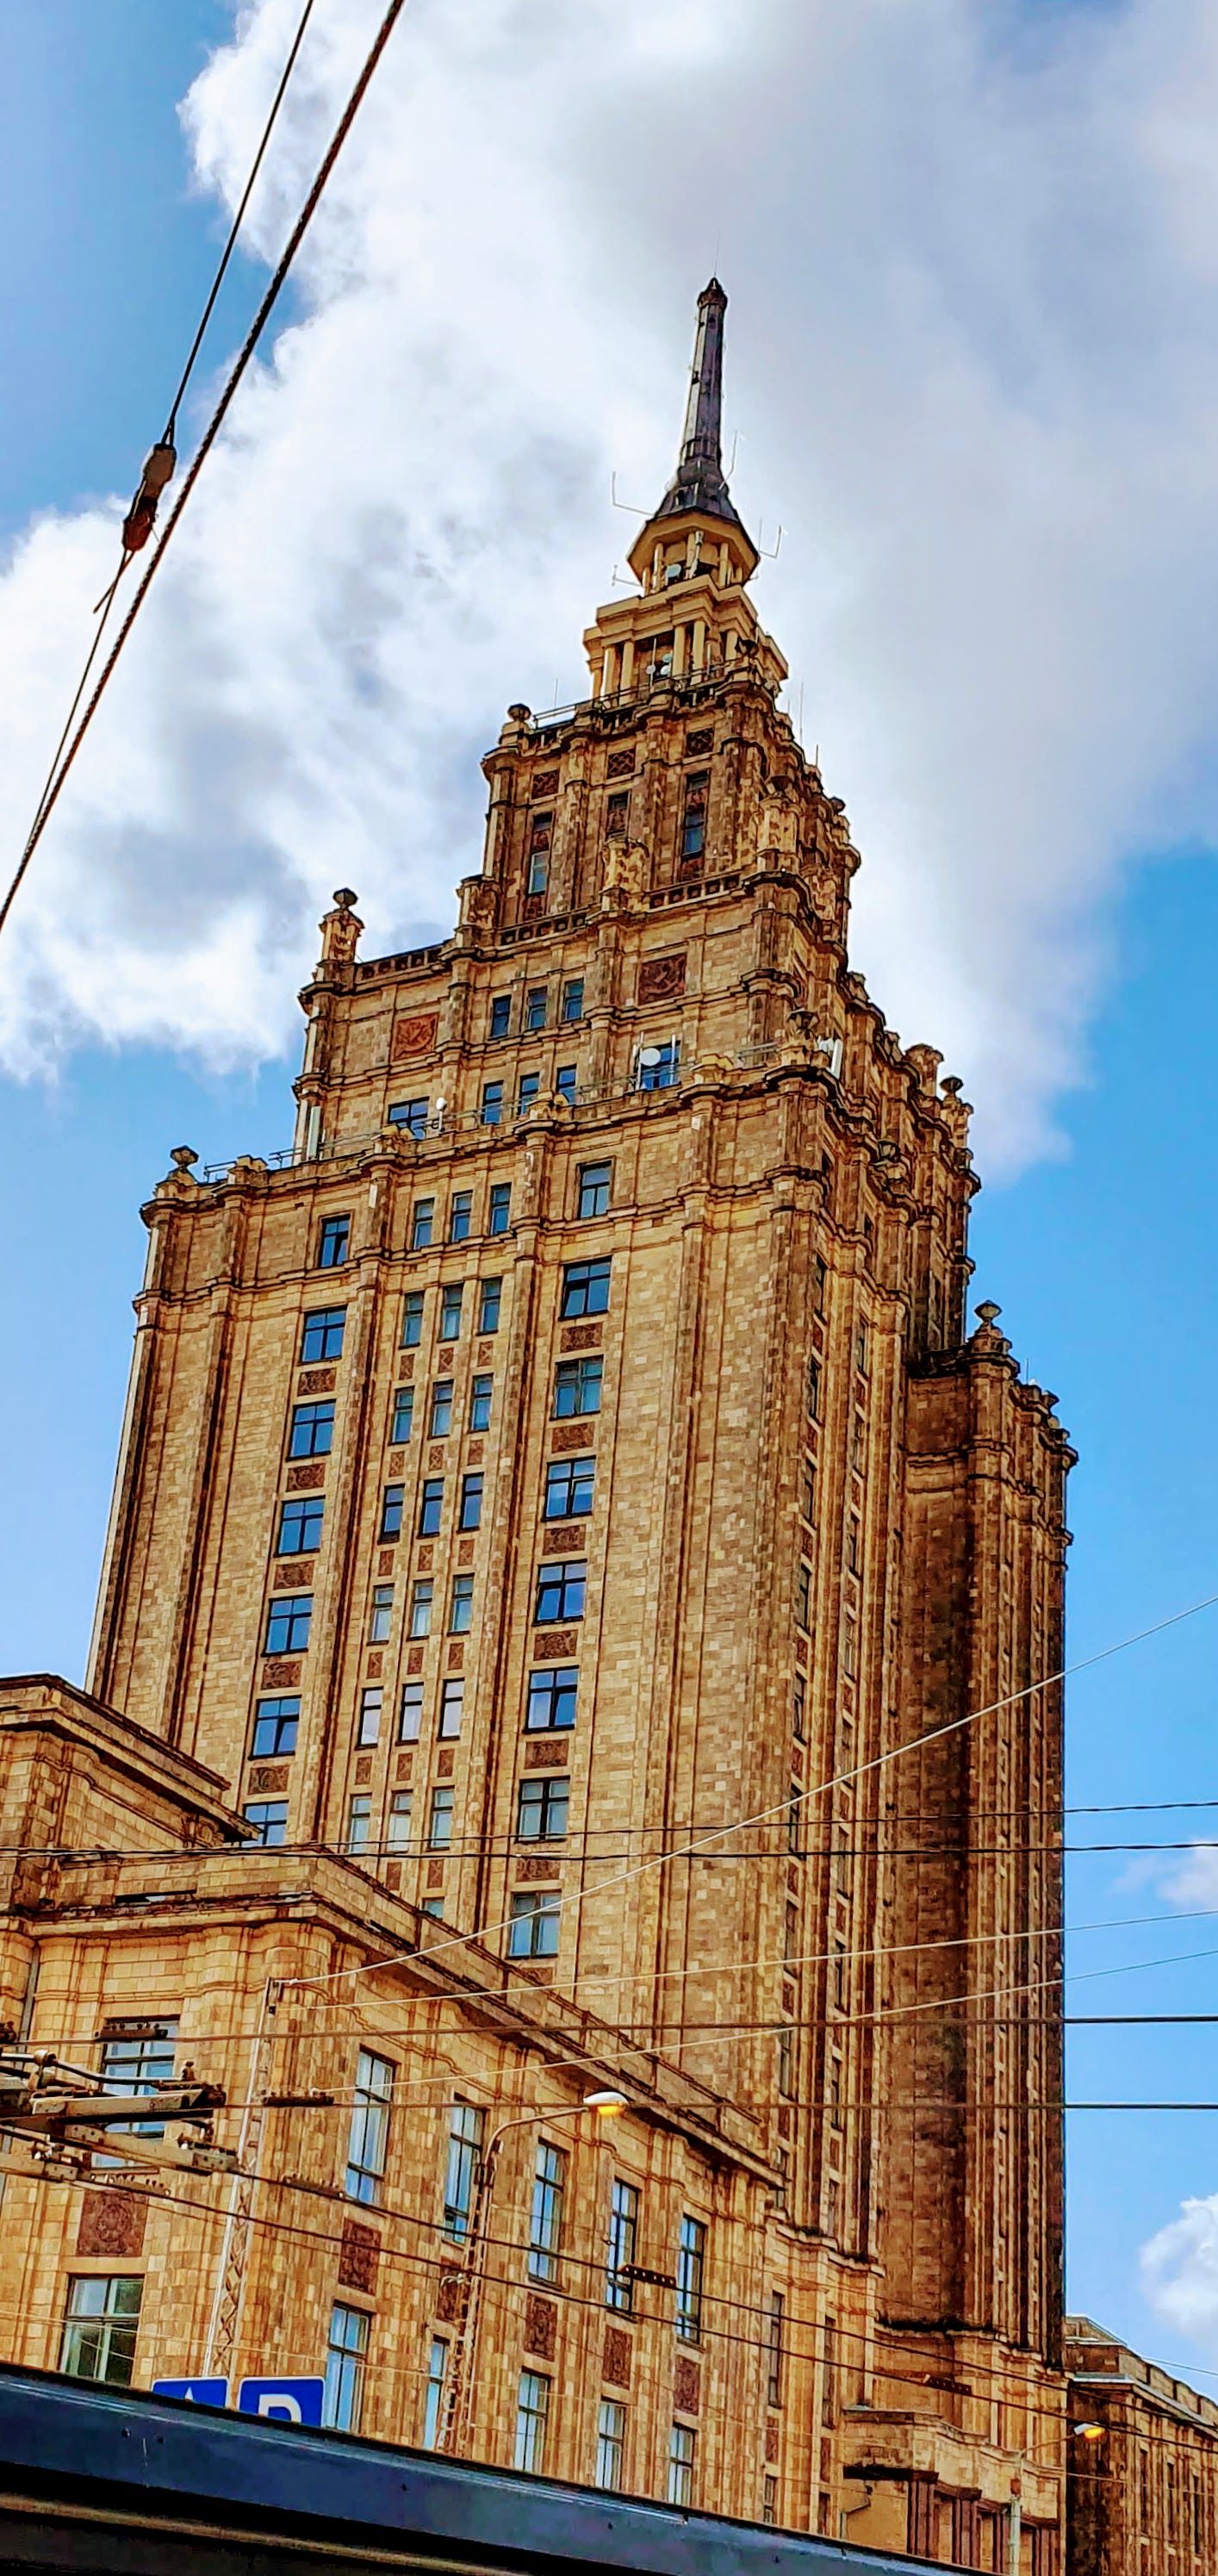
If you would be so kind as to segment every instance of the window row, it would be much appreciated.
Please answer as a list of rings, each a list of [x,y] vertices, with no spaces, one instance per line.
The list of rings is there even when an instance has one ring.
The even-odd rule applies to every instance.
[[[579,1668],[547,1664],[530,1672],[528,1683],[524,1731],[532,1734],[572,1730],[576,1722]],[[250,1752],[252,1760],[291,1755],[296,1748],[301,1703],[297,1694],[260,1696],[256,1705]],[[313,1595],[282,1596],[269,1605],[266,1652],[278,1655],[308,1650]],[[425,1688],[422,1679],[410,1679],[401,1686],[397,1741],[415,1743],[421,1736]],[[383,1710],[383,1686],[374,1683],[363,1688],[358,1724],[361,1743],[378,1741]],[[460,1709],[465,1677],[450,1675],[444,1680],[439,1735],[459,1735],[459,1722],[445,1723],[445,1704],[452,1713]],[[473,1577],[458,1576],[449,1608],[463,1621],[473,1593],[455,1588],[472,1583]],[[415,1586],[426,1597],[419,1604],[419,1615],[430,1619],[432,1586]],[[563,1598],[575,1598],[575,1585],[566,1580],[561,1587]],[[569,1577],[577,1570],[568,1565],[557,1570]]]
[[[561,1319],[574,1320],[606,1312],[609,1306],[611,1255],[567,1264],[563,1266],[559,1308]],[[299,1359],[301,1365],[336,1360],[342,1356],[347,1309],[340,1306],[310,1310],[303,1318]],[[602,1214],[608,1209],[612,1166],[597,1162],[580,1167],[581,1214]],[[438,1339],[455,1341],[461,1334],[467,1281],[441,1284]],[[476,1331],[480,1337],[494,1333],[499,1326],[503,1281],[498,1277],[475,1282],[478,1304]],[[403,1303],[402,1346],[415,1347],[421,1343],[426,1291],[409,1291]],[[412,1248],[423,1249],[432,1242],[435,1200],[416,1200],[412,1218]],[[510,1219],[510,1185],[493,1188],[491,1233],[506,1233]]]
[[[539,1031],[547,1027],[549,1006],[548,987],[542,983],[525,988],[518,1027],[527,1032]],[[568,1025],[580,1022],[583,1017],[584,985],[582,977],[565,981],[562,986],[559,1013],[559,1024]],[[512,992],[504,991],[491,996],[489,1019],[489,1036],[493,1041],[512,1034]]]

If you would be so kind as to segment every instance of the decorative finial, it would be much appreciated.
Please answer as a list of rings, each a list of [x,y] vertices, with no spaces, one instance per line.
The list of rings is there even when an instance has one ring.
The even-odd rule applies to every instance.
[[[347,888],[341,888],[334,891],[333,902],[338,907],[345,910],[354,907],[358,899],[357,895],[354,890]]]
[[[979,1322],[986,1329],[992,1329],[1002,1310],[1000,1305],[988,1300],[979,1304],[976,1311]]]
[[[174,1166],[184,1174],[188,1173],[192,1166],[197,1163],[199,1158],[195,1149],[185,1145],[181,1145],[171,1150],[170,1159]]]

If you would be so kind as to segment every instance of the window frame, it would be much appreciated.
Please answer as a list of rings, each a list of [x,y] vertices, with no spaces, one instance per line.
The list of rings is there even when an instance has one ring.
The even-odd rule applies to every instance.
[[[513,2458],[514,2470],[520,2474],[543,2475],[552,2383],[550,2375],[525,2364],[519,2374]]]
[[[60,2328],[58,2371],[63,2375],[103,2385],[131,2387],[134,2368],[145,2278],[144,2273],[68,2273]],[[91,2342],[98,2367],[80,2368],[80,2358]],[[86,2305],[83,2293],[102,2291],[102,2302],[93,2308]],[[124,2304],[110,2294],[135,2289],[135,2301]]]
[[[605,2305],[617,2313],[631,2316],[634,2312],[634,2280],[623,2276],[635,2263],[637,2258],[641,2197],[639,2187],[622,2175],[614,2174],[611,2179],[605,2286]]]
[[[358,2433],[361,2421],[371,2318],[367,2312],[344,2301],[333,2301],[328,2324],[322,2408],[322,2424],[342,2432]]]
[[[558,1315],[561,1320],[577,1320],[603,1314],[609,1310],[612,1266],[612,1254],[563,1264]]]
[[[568,2151],[543,2137],[538,2143],[534,2172],[526,2264],[527,2275],[531,2280],[552,2283],[559,2278],[568,2167]]]
[[[589,1517],[593,1512],[595,1496],[595,1453],[577,1457],[565,1454],[547,1460],[542,1516],[543,1522],[554,1523]]]
[[[303,1366],[339,1360],[342,1356],[347,1310],[344,1306],[307,1310],[302,1316],[298,1365]]]
[[[552,1734],[574,1731],[578,1713],[579,1668],[554,1664],[530,1669],[527,1687],[525,1725],[525,1734]],[[547,1707],[551,1713],[542,1719],[534,1718],[534,1707]],[[570,1717],[553,1714],[556,1708],[564,1707],[570,1702]]]
[[[345,2165],[345,2196],[362,2206],[378,2206],[388,2162],[390,2126],[397,2062],[363,2046],[358,2051],[352,2094]]]
[[[602,1217],[610,1212],[613,1171],[612,1159],[580,1163],[577,1169],[577,1217],[582,1220]]]
[[[600,1414],[604,1375],[604,1360],[602,1352],[577,1354],[559,1359],[555,1368],[552,1420],[592,1418]],[[594,1392],[597,1400],[589,1404],[587,1396]],[[569,1390],[574,1399],[569,1403],[564,1400]]]
[[[286,1797],[249,1800],[244,1803],[241,1811],[244,1822],[258,1828],[248,1838],[251,1843],[260,1848],[281,1848],[286,1842],[287,1822],[289,1801]]]
[[[585,1613],[588,1576],[587,1557],[565,1559],[542,1559],[536,1570],[536,1584],[532,1625],[537,1626],[562,1626],[582,1619]]]
[[[537,1845],[565,1841],[568,1832],[571,1782],[570,1773],[524,1772],[519,1779],[514,1839],[518,1842]],[[536,1824],[524,1820],[532,1811],[536,1811]],[[561,1812],[561,1824],[552,1823],[552,1814]]]
[[[559,1889],[529,1887],[512,1891],[510,1898],[506,1956],[513,1960],[551,1960],[558,1955],[561,1926],[561,1898]]]
[[[293,1405],[290,1417],[286,1455],[289,1462],[331,1455],[335,1413],[335,1400],[331,1398],[305,1399]],[[316,1435],[321,1432],[329,1434],[324,1440],[318,1439]],[[306,1445],[299,1445],[307,1433]]]
[[[675,2327],[677,2340],[695,2347],[701,2343],[705,2285],[706,2254],[708,2231],[706,2222],[687,2211],[682,2214],[679,2231],[676,2268]]]
[[[349,1257],[352,1221],[351,1212],[323,1216],[320,1220],[316,1267],[323,1270],[344,1267]]]
[[[264,1656],[280,1657],[305,1653],[308,1648],[314,1599],[313,1591],[304,1592],[272,1594],[268,1600],[262,1652]],[[272,1632],[283,1628],[284,1637],[281,1643]],[[303,1628],[303,1637],[298,1633]]]
[[[277,1558],[294,1557],[318,1554],[323,1537],[325,1495],[314,1490],[281,1498],[278,1527],[274,1552]]]
[[[248,1759],[260,1761],[277,1758],[289,1758],[297,1749],[301,1702],[300,1693],[260,1695],[255,1701]],[[265,1727],[271,1729],[270,1741],[260,1745],[258,1732]],[[291,1728],[291,1741],[286,1741],[282,1731]]]

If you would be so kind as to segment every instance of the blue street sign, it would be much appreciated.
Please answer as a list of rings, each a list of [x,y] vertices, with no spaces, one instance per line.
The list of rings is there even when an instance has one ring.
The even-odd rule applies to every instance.
[[[246,2378],[241,2382],[238,2400],[238,2411],[267,2419],[311,2426],[321,2426],[325,2381],[320,2377]]]
[[[151,2393],[197,2404],[226,2408],[228,2401],[228,2380],[221,2377],[201,2377],[196,2379],[184,2378],[165,2378],[153,2380]]]

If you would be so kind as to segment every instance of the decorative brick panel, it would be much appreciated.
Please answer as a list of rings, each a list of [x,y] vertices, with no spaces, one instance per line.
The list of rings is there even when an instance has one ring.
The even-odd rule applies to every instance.
[[[385,1463],[385,1474],[390,1479],[402,1477],[405,1473],[406,1463],[405,1451],[400,1448],[389,1450]]]
[[[272,1591],[295,1591],[301,1588],[301,1575],[299,1559],[280,1563],[272,1574]]]
[[[372,1780],[373,1762],[372,1754],[362,1754],[355,1760],[354,1779],[356,1788],[368,1785]]]
[[[116,2190],[92,2190],[85,2193],[79,2216],[76,2250],[80,2256],[138,2256],[143,2248],[147,2211],[146,2200],[134,2193]]]
[[[606,774],[610,779],[634,775],[636,756],[634,746],[617,748],[609,753],[606,766]]]
[[[603,1337],[603,1326],[598,1320],[569,1325],[564,1329],[561,1339],[561,1348],[564,1353],[600,1348]]]
[[[459,2273],[450,2270],[443,2273],[439,2281],[436,2303],[436,2315],[439,2322],[451,2322],[456,2318],[460,2279]]]
[[[784,2140],[789,2140],[792,2133],[792,2118],[789,2106],[783,2105],[778,2109],[777,2121],[779,2137]]]
[[[455,1750],[451,1747],[444,1747],[438,1752],[436,1767],[438,1778],[452,1778],[455,1768]]]
[[[375,2291],[380,2248],[380,2237],[374,2229],[352,2219],[346,2219],[343,2225],[338,2272],[338,2284],[372,2295]]]
[[[415,1361],[413,1353],[406,1353],[399,1357],[397,1374],[400,1381],[408,1383],[413,1380],[415,1372]]]
[[[329,1393],[335,1390],[337,1373],[333,1367],[312,1368],[301,1373],[297,1382],[297,1394],[302,1397]]]
[[[577,1631],[573,1629],[561,1629],[553,1631],[536,1631],[533,1653],[537,1660],[565,1660],[575,1656],[577,1649]]]
[[[532,782],[531,795],[536,798],[546,798],[556,793],[559,783],[559,770],[555,768],[538,772]]]
[[[607,2383],[625,2389],[629,2389],[631,2377],[632,2345],[630,2336],[623,2328],[607,2324],[604,2338],[603,2377]]]
[[[569,1756],[569,1739],[544,1737],[531,1740],[526,1743],[524,1761],[526,1769],[563,1767]]]
[[[467,1568],[473,1565],[475,1553],[475,1541],[471,1538],[464,1538],[459,1541],[458,1554],[458,1564],[460,1568]]]
[[[807,1642],[803,1636],[797,1636],[795,1646],[796,1663],[806,1671],[809,1659],[809,1651]]]
[[[423,1574],[432,1573],[434,1553],[432,1545],[428,1544],[420,1547],[417,1552],[415,1571]]]
[[[787,1889],[789,1894],[798,1898],[801,1893],[801,1885],[798,1867],[794,1862],[789,1862],[787,1870]]]
[[[269,1766],[255,1766],[248,1775],[248,1787],[251,1794],[272,1793],[288,1789],[291,1771],[286,1763]]]
[[[495,1351],[495,1344],[493,1340],[483,1340],[478,1346],[475,1359],[475,1364],[480,1370],[492,1367]]]
[[[580,1421],[562,1425],[553,1432],[552,1449],[553,1454],[583,1451],[591,1445],[594,1436],[592,1422]]]
[[[448,1643],[446,1658],[446,1668],[450,1671],[460,1671],[463,1667],[464,1655],[464,1644],[458,1641]]]
[[[393,1030],[391,1046],[391,1062],[397,1064],[427,1053],[434,1047],[438,1023],[436,1013],[412,1015],[398,1019]]]
[[[581,1552],[586,1542],[587,1532],[586,1524],[581,1523],[549,1525],[543,1532],[542,1550],[543,1556],[577,1554]]]
[[[783,1989],[783,2012],[789,2018],[793,2017],[796,2009],[796,1996],[794,1986],[786,1985]]]
[[[381,1649],[368,1653],[366,1664],[366,1677],[370,1680],[377,1680],[383,1677],[384,1658]]]
[[[433,1859],[428,1862],[427,1869],[427,1886],[429,1890],[439,1889],[443,1886],[444,1878],[444,1862],[439,1859]]]
[[[269,1690],[291,1689],[300,1682],[302,1668],[300,1660],[292,1658],[272,1658],[265,1659],[262,1669],[261,1688]]]
[[[776,2418],[772,2417],[767,2421],[765,2439],[765,2458],[767,2463],[771,2464],[777,2461],[779,2454],[779,2445],[780,2427]]]
[[[696,2365],[688,2355],[677,2355],[674,2368],[674,2407],[679,2412],[690,2415],[697,2415],[700,2410],[700,2374]]]
[[[682,952],[645,960],[640,966],[638,978],[638,1002],[642,1004],[675,998],[684,993],[686,981],[686,954]]]
[[[554,2359],[557,2337],[557,2309],[554,2303],[531,2291],[526,2298],[524,2345],[526,2350],[547,2360]]]
[[[555,1859],[546,1855],[535,1855],[517,1859],[515,1876],[518,1882],[554,1882],[558,1874],[558,1865]]]
[[[387,1576],[393,1574],[395,1567],[394,1551],[390,1548],[384,1548],[379,1551],[377,1569],[379,1576]]]
[[[396,1783],[408,1783],[411,1777],[413,1762],[413,1754],[410,1749],[398,1753],[395,1764],[394,1775]]]
[[[428,1448],[427,1464],[429,1469],[443,1471],[446,1463],[446,1453],[443,1445],[435,1444]]]
[[[402,1880],[402,1866],[400,1862],[391,1861],[386,1864],[384,1873],[386,1885],[390,1892],[396,1893],[400,1892]]]
[[[714,745],[714,727],[697,728],[686,735],[685,754],[694,757],[712,752]]]
[[[288,1492],[320,1489],[325,1483],[325,1465],[318,1463],[303,1463],[289,1467],[286,1483]]]
[[[422,1646],[416,1645],[410,1647],[407,1654],[406,1668],[408,1677],[416,1676],[422,1673],[424,1666],[424,1650]]]
[[[525,896],[522,908],[522,919],[526,922],[538,922],[544,917],[544,896],[540,894]]]
[[[483,1464],[484,1454],[484,1444],[480,1439],[469,1442],[467,1453],[467,1463],[472,1466],[477,1466]]]

